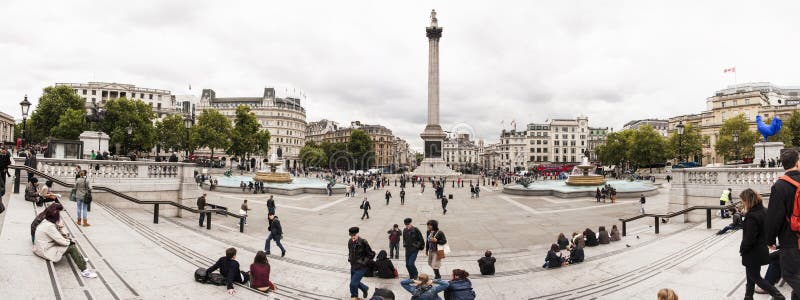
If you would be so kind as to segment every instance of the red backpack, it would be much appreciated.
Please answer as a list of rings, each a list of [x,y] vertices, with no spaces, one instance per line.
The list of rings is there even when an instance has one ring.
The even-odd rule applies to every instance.
[[[796,187],[796,194],[795,194],[793,211],[790,216],[787,216],[787,222],[789,222],[791,231],[795,232],[798,238],[798,248],[800,248],[800,183],[792,179],[788,175],[784,175],[779,178],[791,184]]]

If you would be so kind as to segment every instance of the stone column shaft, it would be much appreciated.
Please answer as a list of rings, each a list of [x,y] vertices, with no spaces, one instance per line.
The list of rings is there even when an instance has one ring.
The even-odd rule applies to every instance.
[[[429,59],[428,82],[428,125],[439,125],[439,50],[438,39],[432,37],[429,41]]]

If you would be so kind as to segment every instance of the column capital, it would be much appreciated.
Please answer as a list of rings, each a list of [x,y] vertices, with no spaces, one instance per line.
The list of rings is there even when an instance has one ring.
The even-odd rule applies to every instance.
[[[426,36],[430,39],[438,40],[441,38],[442,34],[442,27],[426,27]]]

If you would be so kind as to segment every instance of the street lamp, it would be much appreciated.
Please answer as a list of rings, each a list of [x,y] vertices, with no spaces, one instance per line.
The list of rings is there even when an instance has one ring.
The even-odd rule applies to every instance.
[[[130,153],[130,140],[132,132],[133,129],[132,129],[131,125],[128,125],[128,127],[126,129],[128,136],[127,142],[126,145],[128,149],[126,149],[128,153],[129,151]]]
[[[186,130],[186,139],[184,144],[185,148],[185,159],[188,159],[189,155],[189,143],[190,135],[189,131],[191,127],[193,122],[192,118],[188,115],[184,118],[184,123]]]
[[[683,122],[681,120],[678,125],[676,125],[677,131],[678,129],[679,143],[679,149],[678,154],[679,163],[682,162],[682,135],[684,134],[684,130],[685,126],[681,123]]]
[[[23,124],[23,128],[21,133],[23,142],[21,147],[25,148],[25,143],[28,141],[25,139],[26,125],[26,121],[29,111],[31,104],[28,100],[26,94],[23,101],[20,104],[22,112]]]
[[[736,159],[737,160],[739,160],[739,150],[738,146],[739,134],[737,133],[733,133],[732,138],[733,136],[733,142],[735,143]]]

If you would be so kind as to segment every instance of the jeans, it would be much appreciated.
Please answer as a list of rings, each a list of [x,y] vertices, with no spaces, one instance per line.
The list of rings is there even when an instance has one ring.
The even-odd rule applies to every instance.
[[[205,214],[204,212],[200,212],[199,215],[199,226],[201,226],[202,228],[205,218]]]
[[[754,291],[755,285],[758,285],[761,289],[766,290],[771,286],[760,274],[761,266],[745,266],[746,270],[746,276],[745,297],[751,297],[754,295]]]
[[[88,206],[86,202],[83,201],[83,199],[77,199],[77,218],[80,219],[86,219],[88,216],[87,210]]]
[[[399,258],[399,242],[390,242],[389,253],[389,258]]]
[[[794,248],[788,248],[781,251],[780,258],[781,271],[784,281],[791,287],[793,291],[791,295],[791,300],[800,300],[800,249]]]
[[[275,212],[275,207],[269,207],[268,209],[268,213],[271,214],[273,214],[274,216]]]
[[[86,269],[86,263],[83,257],[78,250],[76,245],[75,244],[71,244],[67,249],[66,254],[68,254],[73,260],[81,271],[87,270]]]
[[[718,232],[718,234],[723,234],[730,230],[734,230],[739,229],[739,227],[732,225],[734,224],[729,224]]]
[[[405,254],[405,264],[408,272],[411,279],[416,279],[418,275],[418,271],[415,265],[415,262],[417,258],[419,251],[414,250],[408,251],[410,250],[406,249]]]
[[[270,253],[270,242],[271,240],[275,240],[276,245],[280,248],[282,252],[285,252],[285,249],[280,242],[281,238],[277,237],[272,237],[274,236],[270,233],[267,238],[267,239],[265,243],[265,252]]]
[[[368,270],[366,268],[364,269],[351,270],[351,274],[349,287],[350,291],[351,297],[358,297],[358,291],[359,289],[365,292],[365,294],[369,287],[361,282],[362,279]]]
[[[721,209],[720,212],[720,217],[722,218],[726,218],[727,216],[726,209]],[[720,200],[720,205],[723,206],[727,204],[727,202],[722,200]]]

